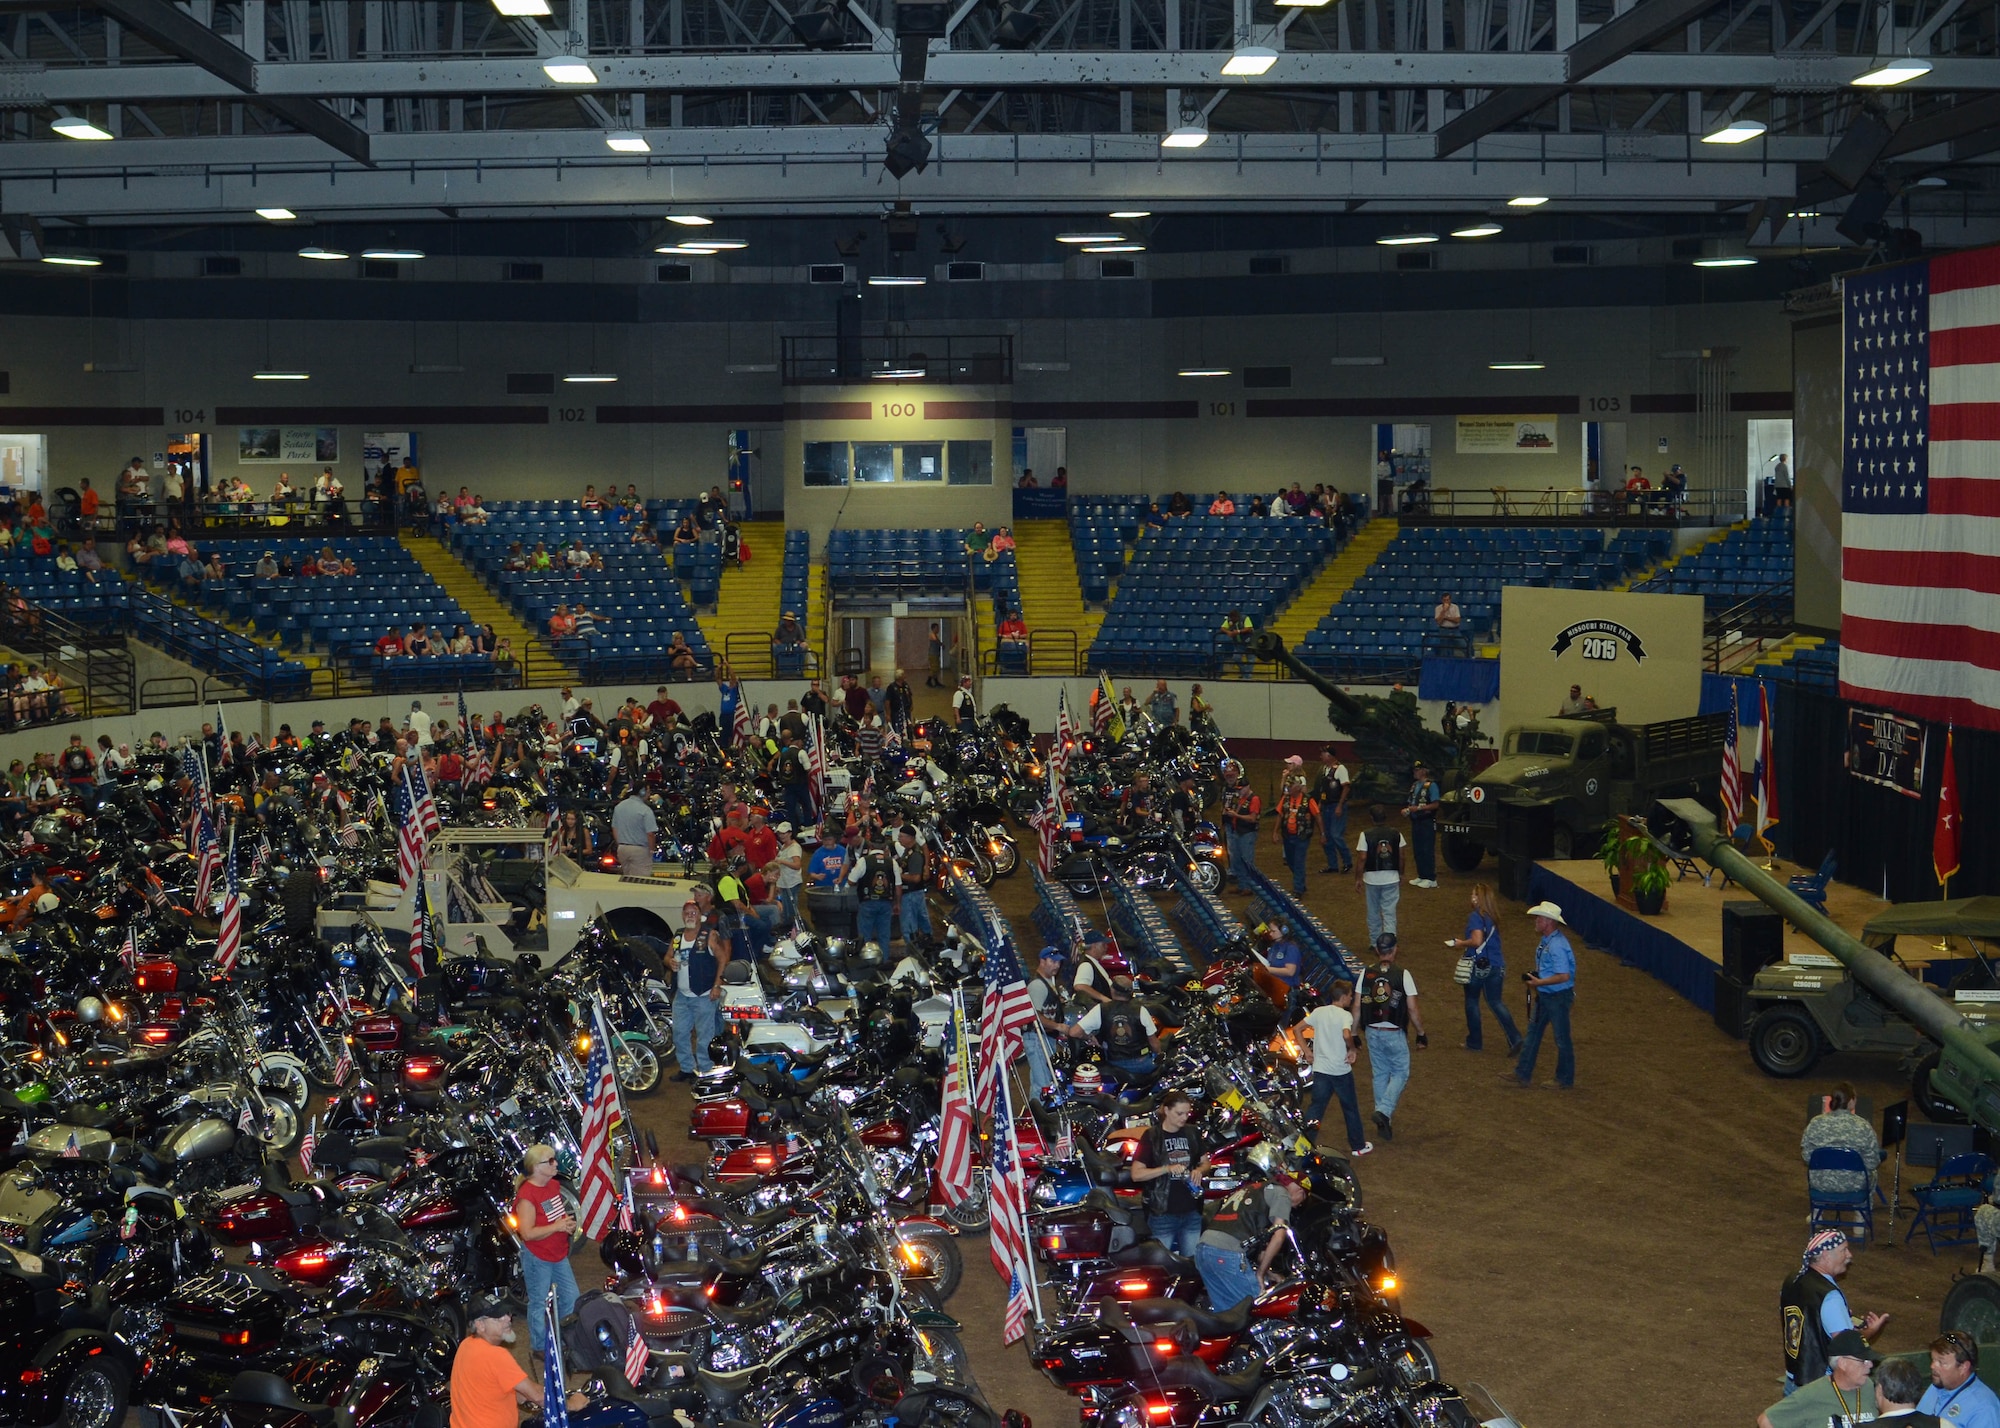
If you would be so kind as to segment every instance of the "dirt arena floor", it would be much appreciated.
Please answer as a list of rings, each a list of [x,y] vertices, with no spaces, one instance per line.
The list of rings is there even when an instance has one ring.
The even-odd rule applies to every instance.
[[[1456,955],[1441,943],[1462,930],[1471,878],[1441,871],[1438,890],[1404,889],[1398,928],[1432,1045],[1416,1058],[1392,1141],[1358,1164],[1369,1216],[1389,1230],[1403,1280],[1405,1314],[1427,1326],[1448,1379],[1483,1384],[1528,1428],[1748,1425],[1777,1397],[1781,1366],[1776,1297],[1805,1240],[1804,1172],[1797,1146],[1809,1095],[1847,1078],[1879,1106],[1906,1093],[1891,1060],[1831,1057],[1804,1081],[1772,1081],[1709,1018],[1660,983],[1601,952],[1579,949],[1576,1090],[1552,1090],[1553,1042],[1546,1042],[1533,1091],[1503,1083],[1504,1043],[1489,1025],[1484,1054],[1464,1050],[1463,995],[1450,976]],[[997,1408],[1019,1407],[1046,1428],[1076,1423],[1075,1401],[1053,1391],[1016,1347],[998,1341],[1003,1295],[981,1237],[967,1237],[965,1282],[952,1302],[982,1387]],[[1892,1313],[1880,1348],[1917,1349],[1937,1333],[1937,1311],[1954,1272],[1973,1265],[1976,1251],[1894,1246],[1878,1220],[1883,1246],[1859,1253],[1845,1283],[1854,1307]],[[1352,879],[1313,873],[1306,901],[1330,928],[1356,946],[1366,939],[1363,909]],[[672,1085],[633,1109],[675,1158],[702,1150],[684,1142],[688,1096]],[[1522,994],[1514,974],[1530,963],[1535,934],[1519,905],[1502,904],[1511,1011],[1522,1021]],[[1025,868],[993,891],[1023,937],[1031,937],[1032,879]],[[1365,1119],[1370,1108],[1365,1052],[1359,1089]],[[1341,1141],[1337,1114],[1328,1121],[1328,1143]],[[1252,775],[1267,788],[1273,771],[1259,764]],[[1282,867],[1273,844],[1259,866]],[[1894,1237],[1909,1223],[1907,1193]],[[1309,866],[1324,866],[1317,842]]]

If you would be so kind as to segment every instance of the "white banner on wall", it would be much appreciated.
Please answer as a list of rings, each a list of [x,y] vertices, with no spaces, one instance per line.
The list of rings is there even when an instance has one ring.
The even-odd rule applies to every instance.
[[[1557,450],[1558,419],[1555,415],[1462,416],[1457,418],[1457,453],[1462,454],[1554,454]]]
[[[339,458],[339,435],[337,427],[293,427],[287,428],[239,427],[238,463],[336,463]]]
[[[372,477],[385,466],[393,471],[402,465],[407,458],[414,465],[414,443],[411,432],[369,432],[363,436],[362,461],[364,475]]]

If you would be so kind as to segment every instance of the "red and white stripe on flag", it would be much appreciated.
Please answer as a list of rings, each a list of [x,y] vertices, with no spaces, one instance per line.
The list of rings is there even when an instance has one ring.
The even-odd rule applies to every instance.
[[[975,1128],[971,1100],[972,1081],[963,1014],[955,1002],[952,1014],[950,1052],[941,1098],[941,1124],[936,1175],[940,1195],[944,1204],[955,1207],[963,1203],[972,1192]]]
[[[1010,1344],[1024,1335],[1030,1310],[1030,1288],[1033,1266],[1028,1254],[1025,1194],[1019,1170],[1020,1151],[1004,1085],[997,1092],[989,1196],[989,1245],[992,1264],[1008,1287],[1002,1341]]]
[[[1842,696],[1960,725],[2000,730],[2000,386],[2000,248],[1987,248],[1850,275],[1843,283],[1842,592],[1840,676]]]
[[[599,1241],[615,1223],[618,1195],[614,1179],[610,1140],[613,1123],[620,1109],[614,1070],[600,1022],[586,1070],[586,1085],[589,1095],[583,1119],[580,1143],[581,1170],[578,1190],[581,1209],[579,1221],[586,1236]]]
[[[1731,838],[1742,820],[1742,784],[1739,747],[1740,727],[1738,684],[1732,676],[1730,683],[1730,702],[1723,746],[1720,779],[1720,799],[1723,816],[1722,834]]]

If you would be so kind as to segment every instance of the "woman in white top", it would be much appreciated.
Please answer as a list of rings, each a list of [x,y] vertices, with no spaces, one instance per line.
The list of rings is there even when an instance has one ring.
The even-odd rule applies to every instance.
[[[790,822],[780,822],[774,827],[778,848],[771,864],[776,868],[775,892],[782,909],[782,925],[788,930],[797,925],[797,906],[800,888],[803,884],[803,850],[794,835]]]

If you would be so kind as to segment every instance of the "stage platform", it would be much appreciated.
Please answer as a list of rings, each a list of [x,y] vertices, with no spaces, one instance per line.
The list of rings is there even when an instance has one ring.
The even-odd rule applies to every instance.
[[[1753,896],[1734,883],[1724,890],[1720,874],[1712,874],[1709,886],[1689,875],[1670,886],[1666,906],[1657,917],[1642,917],[1613,901],[1604,867],[1593,859],[1537,862],[1530,879],[1530,902],[1549,899],[1564,908],[1568,923],[1594,947],[1602,949],[1664,981],[1704,1011],[1714,1009],[1713,973],[1722,961],[1722,907],[1725,901],[1756,901]],[[1827,915],[1842,928],[1857,935],[1868,920],[1890,904],[1855,887],[1835,881],[1828,886]],[[1813,941],[1786,924],[1786,953],[1821,951]],[[1926,949],[1914,939],[1904,938],[1899,951],[1912,966],[1923,960]],[[1779,860],[1773,876],[1783,880],[1815,871]]]

